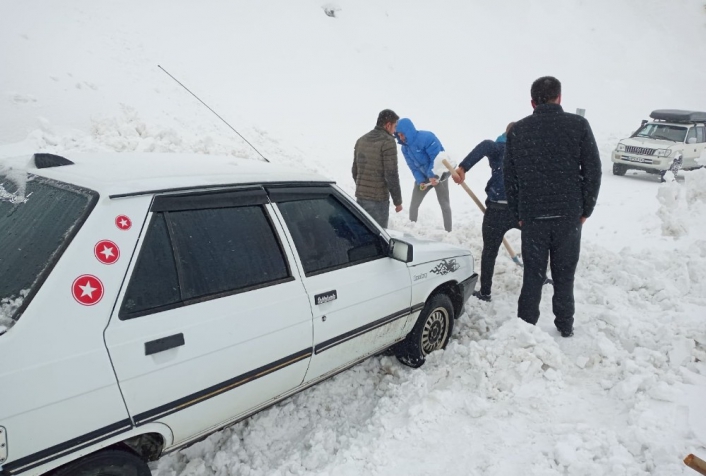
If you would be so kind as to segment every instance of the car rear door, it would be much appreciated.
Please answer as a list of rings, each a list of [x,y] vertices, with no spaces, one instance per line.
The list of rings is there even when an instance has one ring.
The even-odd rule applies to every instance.
[[[151,216],[139,242],[138,249],[105,334],[106,341],[129,412],[137,426],[156,420],[165,423],[173,430],[175,444],[184,443],[260,406],[302,384],[312,352],[312,316],[308,298],[300,278],[290,265],[293,258],[291,249],[280,242],[281,226],[271,219],[271,205],[263,188],[255,188],[156,196],[151,207]]]
[[[378,228],[350,201],[330,185],[303,187],[268,187],[268,193],[288,231],[288,237],[297,252],[297,264],[302,274],[314,315],[314,355],[306,378],[307,382],[334,372],[351,363],[386,347],[403,337],[402,330],[410,314],[411,286],[410,274],[406,264],[388,257],[387,244]]]

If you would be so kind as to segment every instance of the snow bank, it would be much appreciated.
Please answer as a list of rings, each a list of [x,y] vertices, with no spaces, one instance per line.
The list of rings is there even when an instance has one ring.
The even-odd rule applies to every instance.
[[[661,205],[657,212],[662,224],[662,234],[677,239],[688,234],[693,226],[701,227],[706,220],[706,169],[699,169],[694,171],[684,172],[685,177],[684,184],[674,181],[665,183],[660,186],[657,194],[658,200]]]
[[[164,457],[154,468],[155,476],[334,474],[430,474],[440,470],[447,474],[683,474],[679,457],[705,445],[689,424],[690,414],[701,409],[685,404],[685,395],[706,384],[706,334],[701,309],[706,291],[706,253],[699,252],[685,263],[679,252],[640,254],[626,250],[616,254],[593,244],[585,244],[577,277],[576,336],[562,340],[552,325],[550,287],[545,288],[539,326],[530,326],[515,317],[517,292],[521,274],[506,257],[499,257],[493,303],[470,300],[446,351],[433,354],[423,368],[410,370],[388,357],[374,357],[344,373],[177,454]],[[430,237],[440,232],[394,218],[396,227]],[[478,233],[476,226],[462,224],[446,238],[453,242]]]

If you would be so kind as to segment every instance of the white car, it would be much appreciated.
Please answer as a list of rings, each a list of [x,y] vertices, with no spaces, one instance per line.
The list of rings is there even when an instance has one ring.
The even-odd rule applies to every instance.
[[[676,173],[680,169],[690,170],[698,168],[706,164],[706,112],[674,110],[654,110],[650,116],[654,121],[644,121],[639,129],[629,138],[621,140],[612,154],[613,170],[613,175],[623,175],[630,169],[635,169],[657,174],[663,177],[667,170],[671,170]]]
[[[255,161],[213,156],[157,154],[128,155],[118,154],[68,155],[35,154],[29,165],[0,172],[0,475],[15,475],[150,475],[146,462],[186,446],[390,347],[405,365],[420,366],[430,352],[446,347],[455,322],[477,281],[471,252],[460,247],[403,236],[393,238],[332,182],[314,174]]]

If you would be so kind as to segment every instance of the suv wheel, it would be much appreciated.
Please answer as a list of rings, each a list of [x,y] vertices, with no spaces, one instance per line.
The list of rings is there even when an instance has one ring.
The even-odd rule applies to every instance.
[[[453,305],[449,297],[444,294],[437,294],[430,297],[422,311],[415,326],[406,339],[396,346],[395,352],[399,361],[405,365],[415,368],[420,367],[425,361],[427,355],[434,351],[445,348],[450,338],[453,329],[454,319]]]
[[[622,176],[628,171],[627,166],[626,166],[622,164],[614,163],[613,166],[613,175]]]
[[[128,451],[114,450],[103,450],[89,455],[76,461],[72,462],[52,473],[52,476],[151,476],[151,472],[146,462],[136,455]]]

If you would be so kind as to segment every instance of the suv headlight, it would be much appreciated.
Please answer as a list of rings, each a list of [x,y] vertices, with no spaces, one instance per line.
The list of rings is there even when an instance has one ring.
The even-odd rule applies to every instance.
[[[656,156],[661,157],[668,157],[671,155],[672,151],[671,149],[657,149],[655,153]]]
[[[625,145],[621,143],[619,143],[616,148],[616,151],[619,152],[624,152],[625,150]]]

